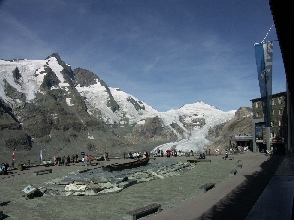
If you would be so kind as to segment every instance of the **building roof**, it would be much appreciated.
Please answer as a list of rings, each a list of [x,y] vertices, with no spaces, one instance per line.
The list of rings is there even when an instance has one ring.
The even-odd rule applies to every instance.
[[[278,93],[272,94],[272,98],[283,96],[286,96],[286,92],[282,92]],[[259,101],[262,99],[260,98],[256,98],[251,100],[250,101],[254,102]]]

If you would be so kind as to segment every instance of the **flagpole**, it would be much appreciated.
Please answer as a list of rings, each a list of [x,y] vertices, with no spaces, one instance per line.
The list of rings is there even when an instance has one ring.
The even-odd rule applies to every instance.
[[[271,103],[270,104],[270,99],[268,95],[268,90],[267,86],[268,80],[267,76],[268,77],[266,74],[268,73],[265,73],[264,81],[266,90],[265,92],[266,94],[265,98],[266,96],[266,120],[265,118],[266,122],[265,121],[266,129],[266,142],[267,150],[270,150],[270,125],[271,127],[270,116],[271,112],[268,110],[270,110],[269,106]]]

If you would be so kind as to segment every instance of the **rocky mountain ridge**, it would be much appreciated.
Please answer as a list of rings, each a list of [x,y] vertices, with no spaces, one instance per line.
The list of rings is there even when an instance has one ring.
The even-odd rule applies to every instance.
[[[207,132],[210,127],[227,122],[234,117],[235,111],[224,112],[214,107],[201,102],[185,105],[179,109],[166,112],[159,112],[145,103],[117,88],[111,88],[93,72],[80,68],[72,70],[71,66],[67,64],[55,53],[43,60],[14,60],[10,61],[0,60],[0,145],[2,149],[1,159],[9,158],[13,149],[22,158],[33,158],[38,160],[40,150],[42,150],[44,159],[59,154],[66,155],[83,151],[96,155],[107,151],[111,154],[121,154],[126,151],[140,150],[144,149],[149,150],[161,144],[178,140],[183,140],[203,131]]]
[[[253,112],[251,108],[247,107],[240,107],[236,112],[234,118],[227,122],[222,124],[220,124],[214,127],[209,130],[207,138],[213,142],[214,143],[208,147],[213,150],[217,149],[217,148],[221,150],[230,148],[230,141],[232,141],[233,140],[235,135],[240,133],[245,134],[252,134],[252,126]]]

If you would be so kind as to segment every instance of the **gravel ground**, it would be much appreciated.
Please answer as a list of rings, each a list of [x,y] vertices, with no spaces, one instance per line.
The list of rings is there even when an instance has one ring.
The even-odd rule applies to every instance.
[[[87,169],[79,164],[73,165],[66,167],[52,166],[53,172],[48,174],[33,176],[33,171],[44,168],[38,167],[34,167],[29,170],[19,171],[8,176],[1,176],[0,181],[1,185],[0,192],[0,211],[3,211],[5,219],[73,219],[124,219],[128,217],[126,212],[139,208],[152,203],[158,203],[162,205],[163,211],[157,214],[154,214],[146,218],[155,219],[196,219],[197,216],[203,219],[213,219],[213,215],[217,210],[215,205],[231,193],[247,179],[256,172],[261,171],[261,165],[270,158],[260,154],[256,154],[248,152],[238,155],[234,155],[234,160],[224,160],[219,156],[213,156],[207,157],[213,162],[199,162],[194,169],[180,175],[166,178],[162,180],[154,180],[149,182],[137,184],[125,189],[118,193],[96,196],[71,196],[67,197],[59,196],[43,196],[32,199],[25,199],[22,195],[21,190],[27,186],[32,185],[38,188],[43,186],[43,183],[50,180],[63,177],[68,173],[76,170]],[[199,186],[210,182],[216,183],[216,187],[206,193]],[[192,157],[178,157],[176,158],[156,158],[152,163],[157,161],[170,160],[186,161]],[[113,163],[126,162],[123,159],[114,159],[106,163]],[[243,168],[237,167],[238,160],[242,160],[243,164]],[[237,175],[232,175],[229,174],[232,169],[237,169]],[[194,202],[200,198],[202,203]],[[253,188],[259,188],[258,186],[252,185]],[[194,205],[197,204],[197,211]],[[242,186],[238,191],[242,190]]]

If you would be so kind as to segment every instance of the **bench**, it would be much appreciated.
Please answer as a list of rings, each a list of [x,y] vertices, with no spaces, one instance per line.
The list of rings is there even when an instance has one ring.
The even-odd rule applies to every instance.
[[[52,173],[52,169],[45,169],[43,170],[35,171],[34,170],[33,175],[37,176],[38,175]]]
[[[215,184],[216,183],[208,183],[203,185],[199,188],[202,189],[204,189],[204,192],[206,192],[211,189],[214,188]]]
[[[135,220],[139,218],[147,216],[147,215],[161,211],[161,205],[159,204],[153,203],[155,204],[152,204],[136,209],[132,211],[127,212],[128,215],[131,215],[133,220]]]

